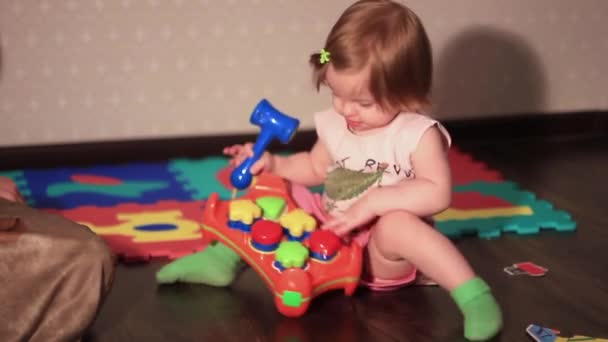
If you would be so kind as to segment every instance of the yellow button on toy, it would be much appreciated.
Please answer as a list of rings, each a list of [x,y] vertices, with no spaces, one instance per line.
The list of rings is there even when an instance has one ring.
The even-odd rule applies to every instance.
[[[253,223],[253,221],[261,216],[261,211],[260,207],[255,204],[252,200],[247,199],[245,200],[234,200],[230,202],[229,213],[229,217],[230,221],[237,221],[249,225]]]
[[[309,233],[316,229],[316,220],[310,215],[303,210],[299,208],[291,211],[280,217],[279,222],[282,227],[286,229],[291,237],[299,240],[305,237]]]

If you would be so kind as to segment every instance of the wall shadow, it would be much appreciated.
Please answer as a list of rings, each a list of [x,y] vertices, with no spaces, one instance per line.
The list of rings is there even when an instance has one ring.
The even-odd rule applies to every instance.
[[[513,33],[482,26],[477,26],[465,30],[457,35],[439,52],[435,61],[435,73],[433,98],[434,110],[438,117],[447,116],[461,118],[465,117],[493,116],[505,114],[542,112],[545,108],[546,86],[546,78],[542,62],[524,38]]]
[[[487,120],[495,129],[491,133],[470,131],[466,134],[456,138],[454,142],[466,152],[472,153],[474,159],[487,163],[489,168],[497,170],[508,180],[518,182],[526,180],[530,185],[543,179],[545,171],[540,162],[532,162],[527,165],[525,180],[514,159],[522,159],[520,151],[532,148],[522,138],[552,129],[551,125],[526,125],[517,129],[508,126],[501,118],[518,116],[523,123],[540,114],[547,114],[547,79],[543,62],[524,36],[520,36],[514,33],[485,26],[477,26],[466,29],[453,37],[437,55],[433,98],[435,106],[433,112],[440,119],[447,117],[467,120],[470,125]],[[512,189],[510,201],[522,205],[529,202],[526,194],[519,189]],[[502,223],[503,230],[506,225],[521,227],[522,223],[514,216],[510,221]],[[487,187],[493,193],[501,193],[498,189],[492,184]]]

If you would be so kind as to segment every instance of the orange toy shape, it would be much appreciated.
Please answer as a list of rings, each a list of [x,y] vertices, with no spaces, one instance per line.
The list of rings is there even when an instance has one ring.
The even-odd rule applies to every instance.
[[[346,296],[352,295],[358,285],[362,267],[362,248],[356,243],[345,243],[329,231],[321,230],[310,226],[309,218],[305,217],[300,218],[301,212],[289,194],[287,181],[270,174],[261,174],[245,195],[233,201],[221,201],[217,193],[212,194],[206,202],[202,224],[205,237],[213,241],[219,241],[233,249],[261,276],[275,297],[275,303],[279,312],[286,316],[293,317],[300,316],[306,312],[313,298],[329,290],[344,289]],[[267,198],[282,199],[285,207],[279,215],[262,216],[251,204]],[[237,206],[249,211],[250,215],[235,212]],[[281,224],[289,224],[293,227],[286,227]],[[302,221],[293,223],[294,219]],[[243,220],[238,223],[233,220]]]

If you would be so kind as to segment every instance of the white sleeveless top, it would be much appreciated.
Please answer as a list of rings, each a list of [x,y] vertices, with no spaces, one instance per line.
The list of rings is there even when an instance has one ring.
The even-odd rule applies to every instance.
[[[392,185],[404,180],[415,178],[415,171],[411,163],[411,157],[425,131],[436,124],[444,136],[447,144],[451,146],[451,139],[449,133],[438,121],[421,114],[405,112],[399,114],[386,126],[369,132],[355,133],[350,131],[344,118],[332,109],[314,114],[316,129],[319,139],[325,146],[329,152],[332,162],[328,169],[327,177],[324,183],[323,205],[328,214],[334,216],[344,211],[361,196],[374,187]]]

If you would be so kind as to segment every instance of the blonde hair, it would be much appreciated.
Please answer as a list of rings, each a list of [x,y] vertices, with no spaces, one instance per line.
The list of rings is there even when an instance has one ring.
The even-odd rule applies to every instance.
[[[327,37],[324,49],[330,53],[330,61],[322,64],[319,51],[310,55],[310,63],[313,68],[313,80],[318,91],[325,82],[327,69],[330,64],[338,71],[351,69],[358,71],[370,64],[369,89],[376,102],[383,108],[393,108],[420,112],[430,104],[430,95],[432,79],[432,56],[430,42],[421,21],[414,12],[402,4],[389,0],[360,0],[348,7],[335,24]]]

